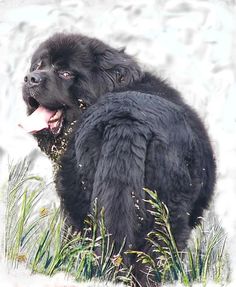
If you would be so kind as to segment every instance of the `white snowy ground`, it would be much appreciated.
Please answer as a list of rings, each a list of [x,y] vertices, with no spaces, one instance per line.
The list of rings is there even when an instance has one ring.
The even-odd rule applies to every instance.
[[[51,170],[49,161],[41,155],[33,139],[17,128],[18,121],[25,113],[24,107],[21,97],[21,84],[24,76],[28,69],[30,56],[38,44],[53,33],[58,31],[77,32],[101,39],[115,47],[127,47],[127,52],[135,56],[143,66],[166,78],[177,88],[181,91],[187,102],[191,104],[200,114],[209,130],[215,150],[218,164],[218,179],[215,209],[223,225],[228,233],[229,249],[231,255],[233,279],[236,280],[236,114],[236,14],[236,0],[121,0],[117,1],[105,0],[14,0],[0,0],[0,157],[0,186],[4,184],[7,171],[6,166],[8,158],[16,160],[28,155],[35,159],[34,170],[37,174],[41,174],[51,180]],[[5,280],[4,287],[27,286],[36,286],[35,279],[26,282],[26,271],[18,272],[19,275],[7,277],[6,272],[1,272],[0,279]],[[0,216],[4,214],[4,200],[0,196]],[[43,279],[41,286],[54,286],[53,282]],[[21,285],[19,276],[23,276],[24,280]],[[53,193],[50,200],[54,200]],[[1,226],[0,232],[4,231]]]

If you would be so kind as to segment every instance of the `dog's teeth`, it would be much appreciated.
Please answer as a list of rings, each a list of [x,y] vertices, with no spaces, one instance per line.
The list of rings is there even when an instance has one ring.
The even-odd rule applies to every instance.
[[[49,123],[52,123],[57,121],[61,118],[62,114],[62,112],[63,111],[59,110],[50,118]]]

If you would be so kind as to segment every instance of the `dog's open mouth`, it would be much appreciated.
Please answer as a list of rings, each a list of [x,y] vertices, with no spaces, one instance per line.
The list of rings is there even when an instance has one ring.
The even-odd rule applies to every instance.
[[[21,127],[26,131],[33,134],[46,129],[51,131],[54,135],[58,135],[60,132],[62,128],[63,122],[63,111],[61,110],[50,110],[40,105],[39,105],[36,110],[22,121],[19,125]]]

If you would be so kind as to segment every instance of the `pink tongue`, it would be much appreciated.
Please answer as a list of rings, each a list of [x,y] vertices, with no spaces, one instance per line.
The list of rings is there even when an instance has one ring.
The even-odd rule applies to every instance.
[[[41,106],[39,106],[32,114],[24,119],[23,120],[19,125],[21,127],[27,132],[30,133],[35,133],[41,130],[46,129],[47,129],[49,125],[48,123],[50,119],[54,114],[55,116],[56,111],[52,111],[45,108]]]

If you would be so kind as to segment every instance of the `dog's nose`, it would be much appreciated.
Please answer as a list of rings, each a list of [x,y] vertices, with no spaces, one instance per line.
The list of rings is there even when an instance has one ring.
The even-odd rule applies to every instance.
[[[42,77],[40,73],[38,72],[32,72],[30,73],[24,77],[24,82],[28,85],[32,87],[34,86],[38,86],[41,82],[42,81]]]

